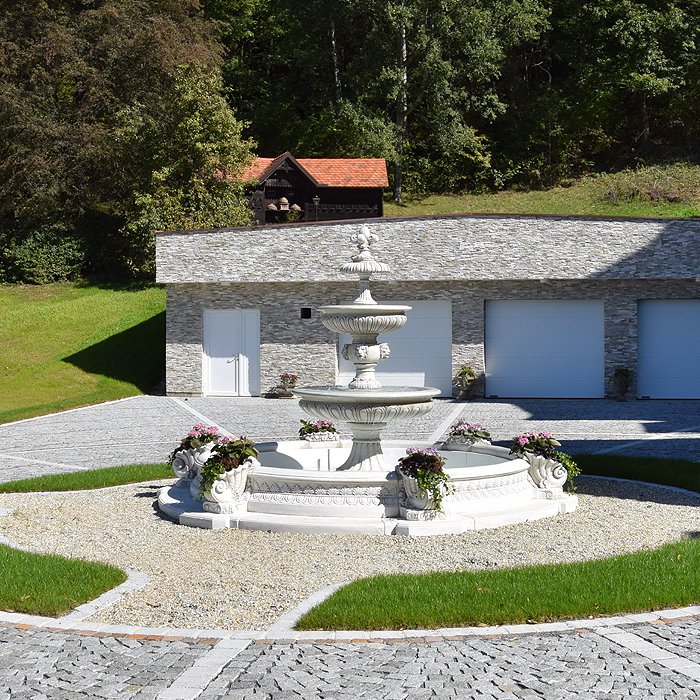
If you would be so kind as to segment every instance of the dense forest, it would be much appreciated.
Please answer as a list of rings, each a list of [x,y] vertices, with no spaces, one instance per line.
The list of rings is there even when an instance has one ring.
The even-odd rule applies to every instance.
[[[642,164],[697,158],[700,139],[700,2],[691,0],[305,0],[0,0],[0,280],[40,282],[83,275],[152,276],[154,229],[235,225],[249,220],[238,175],[254,153],[270,156],[290,149],[296,156],[386,157],[396,200],[408,193],[475,191],[517,187],[543,188],[590,171],[609,171]]]

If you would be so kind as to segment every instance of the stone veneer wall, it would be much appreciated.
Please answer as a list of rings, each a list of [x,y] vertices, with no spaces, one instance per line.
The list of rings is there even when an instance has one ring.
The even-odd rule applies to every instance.
[[[406,219],[373,219],[365,221],[380,237],[375,256],[392,267],[387,279],[395,281],[565,279],[690,279],[700,276],[700,220],[594,219],[587,218],[492,216],[456,216]],[[348,260],[352,250],[349,237],[360,229],[361,221],[208,231],[160,233],[156,238],[157,281],[165,283],[274,282],[338,281],[338,265]]]
[[[263,394],[273,388],[282,372],[293,371],[300,374],[305,384],[333,384],[336,376],[336,337],[321,325],[316,308],[322,304],[347,302],[354,297],[355,285],[351,283],[284,283],[269,285],[255,283],[250,285],[231,285],[201,284],[169,285],[166,346],[167,390],[169,394],[200,394],[202,390],[202,317],[204,308],[259,308],[261,317],[261,389]],[[378,301],[390,303],[407,300],[449,299],[452,304],[452,362],[453,376],[460,364],[470,364],[481,377],[474,389],[476,395],[483,395],[484,351],[484,306],[488,299],[603,299],[604,305],[607,391],[612,394],[611,374],[617,366],[636,367],[637,301],[643,299],[700,298],[700,289],[696,283],[689,281],[617,281],[590,280],[546,283],[522,281],[517,282],[393,283],[374,283],[372,292]],[[315,309],[310,320],[299,319],[302,305]],[[383,336],[391,345],[391,334]]]
[[[391,272],[371,285],[378,302],[447,298],[452,302],[453,333],[452,348],[453,374],[462,362],[471,365],[482,375],[474,391],[483,393],[484,349],[484,306],[487,299],[604,299],[605,318],[606,372],[608,391],[612,392],[611,375],[616,365],[636,368],[637,306],[638,299],[700,298],[700,220],[614,220],[567,217],[485,216],[451,216],[429,218],[368,220],[371,230],[381,237],[375,248],[376,258],[391,265]],[[199,394],[202,390],[202,313],[205,308],[261,309],[261,392],[270,391],[283,371],[298,371],[304,383],[334,383],[336,371],[336,337],[323,327],[315,310],[310,320],[300,320],[300,308],[350,302],[355,296],[356,282],[343,282],[337,268],[354,252],[349,238],[364,222],[355,221],[196,232],[172,232],[157,235],[157,280],[167,284],[167,391],[171,394]]]

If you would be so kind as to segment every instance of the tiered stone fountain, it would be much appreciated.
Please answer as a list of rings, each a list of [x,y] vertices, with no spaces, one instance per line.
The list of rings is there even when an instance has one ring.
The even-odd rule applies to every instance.
[[[371,248],[378,238],[365,226],[353,238],[359,249],[350,262],[341,266],[341,272],[359,275],[359,296],[351,304],[320,307],[322,324],[334,332],[348,332],[353,340],[343,348],[343,355],[355,365],[355,376],[349,385],[295,388],[301,409],[313,416],[345,422],[352,432],[352,441],[324,442],[289,441],[258,444],[260,464],[251,465],[244,494],[229,497],[224,479],[215,501],[202,502],[196,498],[197,471],[206,455],[188,455],[186,467],[176,467],[179,482],[162,490],[158,500],[160,510],[186,525],[215,529],[227,527],[274,531],[421,535],[455,533],[542,518],[575,509],[576,497],[562,493],[563,475],[553,483],[540,477],[526,461],[509,454],[508,449],[489,445],[438,445],[381,440],[381,433],[390,421],[420,416],[431,410],[437,388],[381,386],[374,373],[378,363],[390,355],[388,343],[378,341],[378,335],[399,329],[406,323],[409,306],[376,304],[368,287],[372,275],[389,272],[389,266],[374,259]],[[394,468],[407,446],[438,447],[446,461],[446,470],[454,485],[454,493],[443,500],[443,513],[429,512],[409,498]]]
[[[364,225],[361,232],[351,237],[360,250],[350,261],[339,268],[342,273],[356,274],[360,277],[359,294],[352,304],[320,307],[321,321],[326,328],[338,333],[344,332],[351,335],[353,341],[342,348],[343,357],[354,364],[357,373],[347,387],[313,387],[296,389],[294,393],[300,397],[300,407],[306,412],[316,417],[347,422],[353,436],[351,452],[339,470],[368,471],[385,471],[394,467],[386,463],[382,453],[381,433],[389,421],[423,415],[432,409],[432,399],[441,392],[431,387],[383,387],[374,374],[378,364],[390,355],[389,344],[376,340],[379,334],[397,330],[406,324],[408,306],[377,304],[372,297],[368,282],[373,274],[389,272],[389,266],[374,259],[370,246],[379,239]]]

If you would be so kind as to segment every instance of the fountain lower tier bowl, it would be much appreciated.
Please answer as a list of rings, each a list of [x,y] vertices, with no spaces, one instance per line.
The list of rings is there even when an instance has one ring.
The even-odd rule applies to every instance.
[[[332,416],[321,415],[321,417],[330,417],[360,423],[385,422],[394,418],[421,415],[431,410],[433,398],[441,393],[439,389],[428,387],[389,386],[378,389],[353,389],[341,386],[320,386],[312,387],[294,388],[294,394],[300,398],[302,407],[309,406],[323,406],[338,415]],[[389,417],[390,412],[396,414],[393,418]]]
[[[506,448],[491,446],[460,446],[439,451],[446,461],[446,470],[456,490],[442,501],[443,512],[426,517],[426,512],[413,509],[398,474],[393,467],[384,471],[336,471],[347,458],[351,448],[350,441],[318,443],[299,441],[259,443],[261,465],[249,474],[244,498],[227,512],[205,512],[202,501],[191,497],[188,479],[161,490],[158,501],[161,511],[185,525],[214,529],[229,528],[269,531],[338,534],[379,534],[414,535],[453,534],[549,517],[576,509],[576,496],[545,493],[535,487],[528,473],[528,463],[509,454]],[[430,446],[414,442],[388,441],[383,445],[386,461],[396,465],[408,446]]]
[[[379,389],[356,389],[332,386],[328,387],[307,387],[295,389],[294,393],[300,398],[299,406],[305,412],[315,417],[346,422],[353,436],[353,447],[346,460],[338,469],[360,471],[384,471],[392,466],[384,459],[380,432],[392,421],[418,417],[427,413],[432,409],[432,399],[440,394],[440,390],[429,387],[414,387],[390,386]]]

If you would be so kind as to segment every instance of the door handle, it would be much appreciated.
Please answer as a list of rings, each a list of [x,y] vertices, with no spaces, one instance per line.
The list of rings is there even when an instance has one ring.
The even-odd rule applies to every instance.
[[[235,354],[235,355],[226,361],[227,363],[228,364],[229,364],[239,359],[239,354]]]

